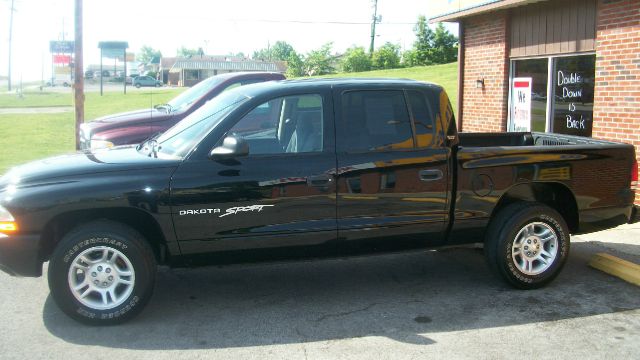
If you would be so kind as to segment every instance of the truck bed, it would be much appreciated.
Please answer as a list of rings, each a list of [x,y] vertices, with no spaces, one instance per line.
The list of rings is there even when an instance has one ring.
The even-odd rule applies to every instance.
[[[635,157],[632,145],[576,136],[530,132],[514,133],[459,133],[459,145],[454,151],[455,162],[454,205],[454,232],[461,232],[464,238],[471,236],[470,229],[479,230],[478,238],[482,239],[484,228],[490,219],[495,208],[499,208],[502,202],[519,200],[545,203],[566,212],[572,233],[581,233],[618,225],[628,221],[634,199],[634,193],[630,186],[632,165]],[[569,217],[570,212],[579,216]]]

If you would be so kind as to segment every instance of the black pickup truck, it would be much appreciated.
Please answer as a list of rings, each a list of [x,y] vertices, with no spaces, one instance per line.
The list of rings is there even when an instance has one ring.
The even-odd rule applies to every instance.
[[[428,248],[483,242],[489,266],[512,286],[525,289],[541,287],[557,276],[569,254],[570,234],[590,232],[633,221],[636,210],[633,205],[638,170],[633,146],[587,138],[540,133],[458,134],[448,97],[440,86],[407,80],[371,79],[281,81],[249,85],[224,92],[157,138],[136,146],[117,147],[51,158],[16,167],[0,179],[0,269],[17,276],[41,276],[43,263],[49,260],[48,275],[51,294],[61,309],[74,319],[91,324],[119,323],[139,313],[152,295],[157,264],[185,266],[352,255]]]

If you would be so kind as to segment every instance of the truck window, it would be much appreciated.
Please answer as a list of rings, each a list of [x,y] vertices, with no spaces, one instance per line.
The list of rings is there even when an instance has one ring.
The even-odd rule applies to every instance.
[[[344,152],[360,152],[374,150],[388,150],[414,148],[411,125],[403,92],[399,91],[351,91],[342,94],[342,114],[337,127],[337,150]]]
[[[256,107],[241,119],[229,132],[242,137],[249,143],[250,155],[252,155],[317,152],[323,150],[323,127],[322,96],[313,94],[306,94],[273,99]]]
[[[430,109],[424,94],[418,91],[410,90],[407,93],[412,116],[414,120],[417,143],[417,147],[429,147],[433,145],[435,139],[434,132],[434,128],[433,111]]]

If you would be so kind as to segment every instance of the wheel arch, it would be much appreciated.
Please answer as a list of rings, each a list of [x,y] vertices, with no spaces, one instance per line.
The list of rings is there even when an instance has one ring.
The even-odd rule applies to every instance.
[[[494,218],[497,213],[510,204],[521,201],[536,202],[546,205],[560,213],[567,224],[571,233],[578,232],[579,226],[579,215],[576,198],[572,191],[565,184],[554,182],[531,182],[525,183],[517,184],[508,189],[501,197],[492,212],[491,218]]]
[[[41,241],[40,258],[44,261],[48,260],[59,242],[69,231],[82,224],[89,222],[103,219],[118,222],[126,225],[141,233],[150,245],[159,264],[164,264],[168,256],[168,250],[166,244],[166,239],[157,221],[148,213],[139,209],[129,208],[103,208],[101,209],[88,209],[66,212],[58,215],[53,218],[45,225]]]

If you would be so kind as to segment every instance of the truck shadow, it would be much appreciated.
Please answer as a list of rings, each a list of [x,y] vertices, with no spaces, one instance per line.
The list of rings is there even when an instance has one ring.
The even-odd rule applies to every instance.
[[[561,275],[545,289],[522,291],[511,289],[490,273],[480,250],[463,249],[298,263],[256,265],[221,268],[181,269],[160,269],[155,293],[148,306],[140,316],[126,324],[109,328],[87,327],[74,322],[61,313],[49,297],[45,303],[43,313],[44,324],[51,334],[70,343],[130,349],[208,349],[315,342],[370,336],[380,336],[411,344],[426,345],[435,343],[428,334],[555,321],[639,309],[640,305],[640,289],[592,269],[586,265],[591,255],[604,250],[600,244],[593,243],[573,243],[570,259]],[[615,244],[606,244],[609,250],[615,250]]]

